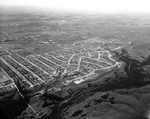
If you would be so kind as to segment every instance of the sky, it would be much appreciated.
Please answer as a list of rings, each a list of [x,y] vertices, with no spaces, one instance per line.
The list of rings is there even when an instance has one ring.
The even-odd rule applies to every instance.
[[[17,6],[22,7],[20,6],[31,7],[35,7],[45,9],[56,9],[60,10],[77,11],[89,11],[93,12],[110,13],[123,13],[121,12],[130,13],[150,13],[150,0],[0,0],[0,5],[3,6]]]

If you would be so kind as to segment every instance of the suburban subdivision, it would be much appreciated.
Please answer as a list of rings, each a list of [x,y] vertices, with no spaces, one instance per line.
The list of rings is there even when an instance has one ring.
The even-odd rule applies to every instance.
[[[116,50],[116,49],[128,44],[128,43],[111,40],[107,41],[101,40],[94,38],[93,39],[89,39],[81,42],[76,42],[73,44],[69,46],[65,45],[60,45],[60,49],[53,51],[46,52],[41,54],[34,53],[31,49],[25,48],[26,49],[9,50],[4,47],[0,52],[1,56],[0,59],[0,63],[1,69],[3,72],[3,76],[6,77],[10,77],[6,79],[8,80],[4,80],[0,82],[0,87],[1,91],[11,90],[15,88],[16,82],[20,82],[22,86],[26,89],[31,88],[29,89],[36,87],[34,86],[39,86],[44,83],[45,84],[49,82],[57,80],[58,81],[62,83],[62,85],[67,85],[71,83],[73,83],[77,85],[86,81],[91,80],[92,80],[103,73],[118,67],[121,65],[121,62],[116,61],[111,52],[111,51]],[[109,44],[109,48],[108,49],[107,44]],[[103,46],[106,45],[106,47]]]

